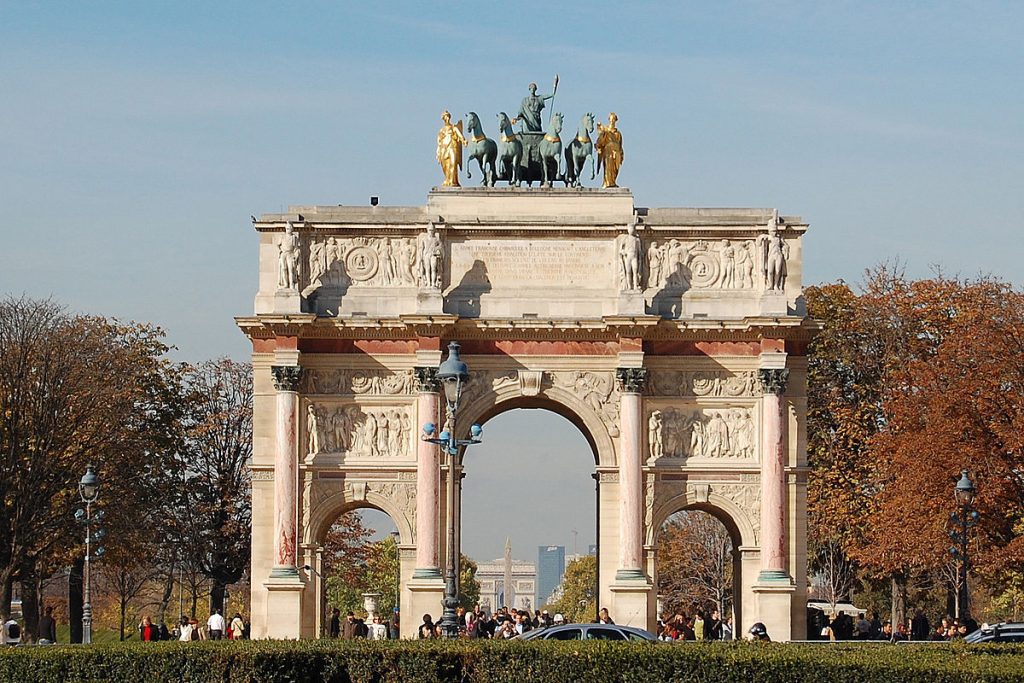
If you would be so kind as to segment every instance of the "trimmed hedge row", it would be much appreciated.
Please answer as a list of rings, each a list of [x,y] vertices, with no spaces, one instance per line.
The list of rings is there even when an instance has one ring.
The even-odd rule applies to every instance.
[[[295,641],[221,642],[6,648],[0,652],[0,680],[22,683],[61,681],[174,681],[218,683],[328,681],[333,683],[448,682],[491,683],[508,680],[547,683],[574,681],[601,683],[655,683],[661,681],[685,681],[689,683],[788,683],[794,681],[827,681],[831,683],[931,683],[1024,681],[1024,648],[1019,646],[909,645],[797,645],[734,643],[712,644],[660,644],[592,642],[436,642]]]

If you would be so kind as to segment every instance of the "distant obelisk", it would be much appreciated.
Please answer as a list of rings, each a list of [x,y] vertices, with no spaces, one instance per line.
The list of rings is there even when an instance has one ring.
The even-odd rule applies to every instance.
[[[512,554],[510,538],[507,536],[505,545],[504,556],[504,605],[515,610],[515,593],[512,581]]]

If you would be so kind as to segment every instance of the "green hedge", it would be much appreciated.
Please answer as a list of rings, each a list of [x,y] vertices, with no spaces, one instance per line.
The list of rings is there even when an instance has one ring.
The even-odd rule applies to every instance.
[[[660,644],[589,642],[555,643],[479,642],[367,642],[363,641],[219,642],[5,648],[0,653],[0,680],[22,683],[61,681],[103,681],[270,682],[327,681],[342,683],[383,683],[392,681],[493,683],[500,680],[539,683],[577,681],[600,683],[655,683],[659,681],[684,681],[688,683],[788,683],[792,681],[826,681],[830,683],[923,683],[1024,681],[1024,646],[904,645],[797,645],[736,643],[722,644]]]

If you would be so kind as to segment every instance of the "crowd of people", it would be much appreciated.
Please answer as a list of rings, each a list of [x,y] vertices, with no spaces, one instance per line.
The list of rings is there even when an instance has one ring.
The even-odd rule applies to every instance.
[[[820,639],[862,641],[868,640],[897,642],[906,641],[948,641],[962,638],[980,628],[974,619],[968,618],[962,621],[945,615],[934,628],[921,610],[917,610],[912,618],[894,625],[890,620],[882,621],[876,611],[869,620],[863,611],[855,618],[841,610],[831,619],[819,611],[815,616],[816,623],[812,623],[811,628]]]
[[[699,607],[694,609],[689,616],[684,610],[673,614],[667,613],[659,620],[656,634],[660,640],[669,641],[711,641],[730,640],[734,639],[734,634],[731,616],[727,616],[723,619],[718,609],[707,611]]]
[[[525,610],[518,610],[502,607],[490,613],[478,604],[469,613],[462,607],[457,608],[456,613],[460,637],[471,639],[509,639],[538,628],[545,628],[565,623],[565,618],[561,613],[552,614],[547,610],[535,610],[532,614]],[[425,614],[416,634],[419,639],[442,638],[441,621],[433,622],[431,615]],[[607,609],[602,608],[595,623],[614,624]]]

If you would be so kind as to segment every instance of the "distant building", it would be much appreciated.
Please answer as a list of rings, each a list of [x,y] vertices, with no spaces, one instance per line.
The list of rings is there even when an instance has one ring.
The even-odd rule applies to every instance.
[[[507,539],[504,557],[487,562],[480,562],[475,577],[480,585],[480,604],[488,613],[502,606],[531,611],[537,607],[537,577],[535,564],[529,562],[512,559],[511,545]]]
[[[538,546],[537,575],[537,587],[536,596],[538,606],[546,603],[560,584],[565,570],[565,546]]]

